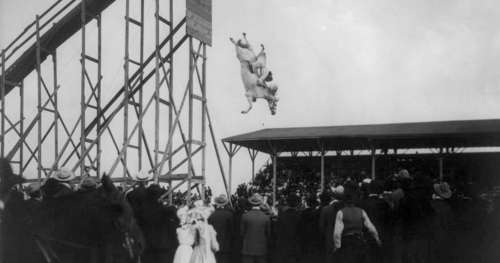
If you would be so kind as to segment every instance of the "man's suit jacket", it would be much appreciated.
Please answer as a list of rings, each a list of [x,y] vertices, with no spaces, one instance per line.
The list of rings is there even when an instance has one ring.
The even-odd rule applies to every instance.
[[[389,231],[392,225],[391,217],[391,213],[389,204],[384,200],[377,197],[372,197],[370,196],[362,201],[360,208],[364,209],[364,210],[377,230],[380,238],[385,241],[387,236],[392,234]]]
[[[343,203],[339,201],[336,201],[324,207],[323,207],[320,214],[319,225],[320,230],[323,234],[325,247],[327,251],[333,251],[334,244],[333,237],[334,228],[336,217],[337,212],[343,207]]]
[[[219,251],[223,253],[230,253],[232,250],[233,237],[234,225],[234,216],[233,212],[229,209],[217,208],[212,214],[209,218],[208,221],[214,228],[217,234],[217,240],[220,247]]]
[[[261,210],[253,209],[242,215],[240,230],[243,240],[242,255],[262,256],[267,254],[268,243],[271,233],[271,224],[270,217]]]
[[[299,243],[299,232],[300,212],[295,208],[288,208],[279,214],[276,226],[277,242],[277,248],[281,253],[288,254],[298,253]]]

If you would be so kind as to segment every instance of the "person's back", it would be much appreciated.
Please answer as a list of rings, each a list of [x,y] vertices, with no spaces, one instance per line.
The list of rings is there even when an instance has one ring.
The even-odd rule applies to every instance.
[[[288,257],[293,256],[297,256],[298,252],[298,244],[299,238],[298,231],[300,219],[300,212],[295,208],[289,208],[284,211],[278,215],[277,224],[276,223],[277,233],[277,246],[278,258],[284,260]]]
[[[262,256],[267,254],[267,248],[268,238],[270,235],[270,220],[269,216],[262,211],[257,209],[253,209],[243,214],[242,219],[241,226],[240,230],[243,237],[243,243],[242,254],[245,255],[258,256]]]
[[[363,225],[362,209],[358,207],[354,206],[348,206],[341,209],[343,216],[344,229],[342,235],[343,236],[357,235],[360,236],[362,235]]]
[[[252,206],[251,210],[242,215],[240,227],[240,233],[242,237],[242,263],[263,263],[267,262],[268,245],[271,234],[271,221],[270,216],[265,213],[261,210],[262,198],[259,194],[255,194],[248,199],[248,203]]]
[[[333,235],[336,216],[337,212],[343,207],[343,203],[335,199],[332,203],[322,208],[320,213],[319,224],[319,228],[323,235],[323,239],[324,243],[323,247],[325,255],[325,262],[331,262],[333,257],[334,244],[333,239]]]
[[[208,219],[209,224],[211,224],[215,230],[217,234],[217,239],[220,248],[218,254],[216,254],[218,262],[230,262],[230,257],[232,252],[233,244],[234,218],[233,212],[229,209],[220,207],[216,209]]]
[[[317,257],[320,251],[321,243],[322,242],[318,224],[320,209],[313,207],[309,207],[302,211],[300,220],[299,225],[300,245],[302,250],[302,254],[303,258]]]

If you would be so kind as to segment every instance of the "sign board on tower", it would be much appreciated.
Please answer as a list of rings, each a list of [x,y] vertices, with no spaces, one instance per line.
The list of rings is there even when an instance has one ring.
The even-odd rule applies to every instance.
[[[212,42],[212,0],[186,0],[186,16],[187,34],[201,41],[202,42],[211,46]]]

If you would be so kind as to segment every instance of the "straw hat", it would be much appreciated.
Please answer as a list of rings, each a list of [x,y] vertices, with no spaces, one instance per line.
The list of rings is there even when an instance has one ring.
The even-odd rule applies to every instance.
[[[74,179],[75,178],[75,174],[69,169],[64,167],[56,171],[52,177],[56,180],[60,182],[68,182]]]
[[[149,175],[147,171],[142,170],[140,171],[139,172],[135,174],[135,177],[134,175],[136,181],[142,182],[146,182],[152,179],[150,175]]]
[[[452,196],[452,193],[449,184],[446,182],[440,182],[442,183],[437,183],[433,185],[434,191],[436,194],[437,195],[441,197],[441,198],[448,199]]]
[[[256,193],[252,195],[248,200],[249,203],[254,206],[260,206],[262,203],[262,197],[257,193]]]
[[[95,189],[97,186],[97,181],[92,177],[86,177],[81,181],[80,186],[80,188],[85,189]]]
[[[225,196],[227,195],[222,194],[220,195],[216,197],[215,196],[214,203],[219,206],[223,206],[227,205],[228,201],[227,197]]]

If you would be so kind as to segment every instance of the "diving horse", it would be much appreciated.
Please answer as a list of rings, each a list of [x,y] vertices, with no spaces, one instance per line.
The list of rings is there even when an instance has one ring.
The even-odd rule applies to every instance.
[[[267,61],[264,45],[261,44],[261,52],[256,56],[252,47],[247,40],[245,32],[243,34],[243,38],[236,41],[230,37],[230,41],[235,45],[236,55],[240,63],[241,76],[245,89],[245,93],[248,103],[248,109],[241,112],[242,114],[246,114],[252,109],[252,105],[258,98],[262,98],[266,100],[272,115],[276,114],[276,108],[278,99],[276,95],[278,88],[277,84],[271,82],[273,79],[272,72],[266,67]]]

